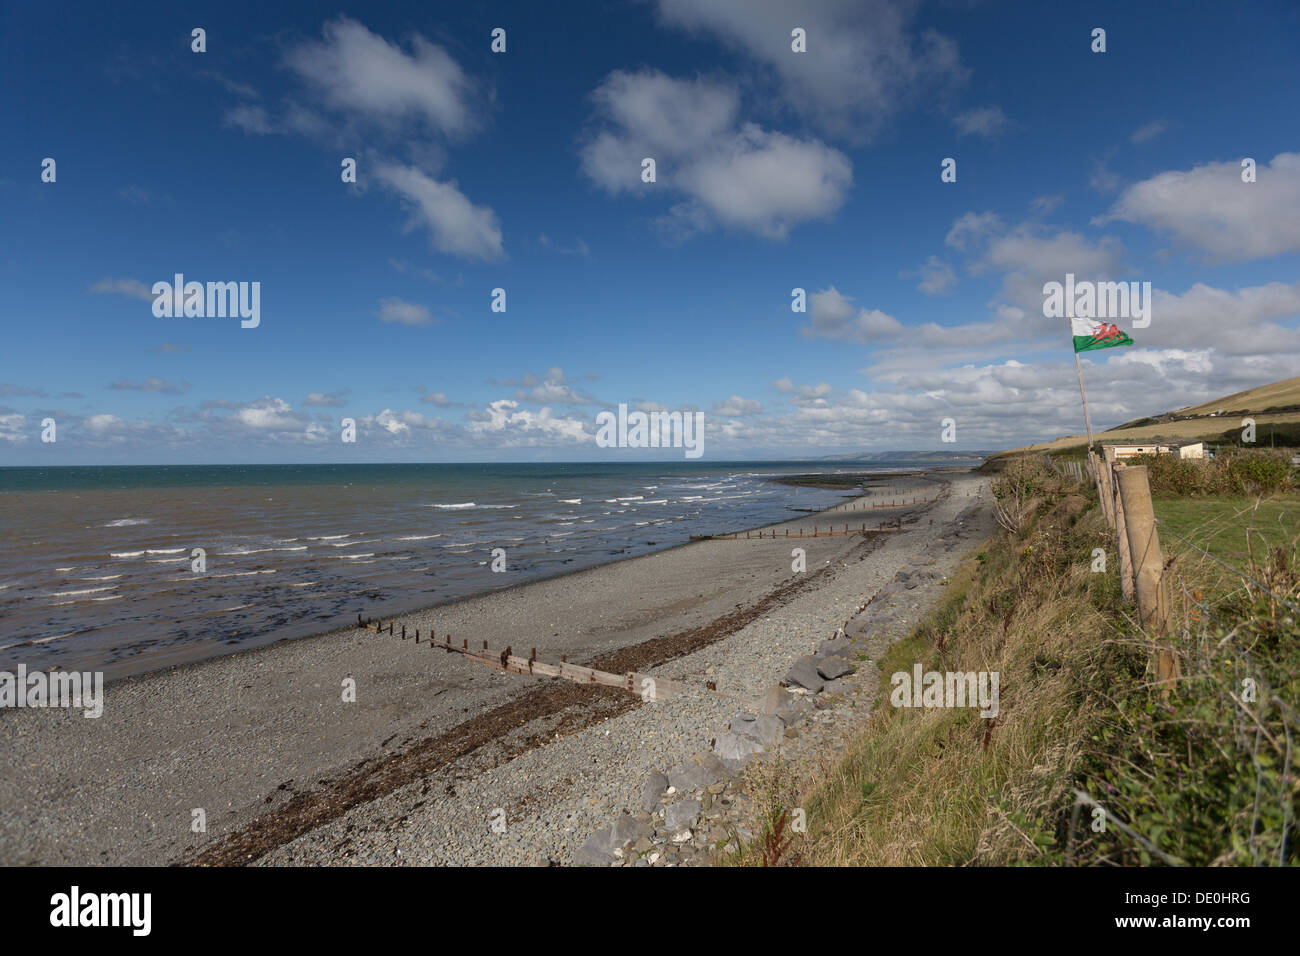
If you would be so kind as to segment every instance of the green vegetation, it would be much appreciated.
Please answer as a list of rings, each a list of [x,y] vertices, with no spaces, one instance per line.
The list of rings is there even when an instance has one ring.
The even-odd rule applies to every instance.
[[[1153,495],[1199,496],[1204,495],[1217,496],[1264,495],[1288,491],[1300,485],[1300,473],[1291,465],[1287,454],[1266,450],[1227,451],[1210,460],[1181,459],[1171,454],[1137,456],[1128,460],[1127,464],[1146,465]]]
[[[806,807],[810,831],[788,853],[804,864],[855,865],[1072,864],[1300,865],[1300,834],[1295,833],[1300,790],[1300,651],[1297,498],[1163,500],[1156,507],[1167,533],[1174,631],[1162,642],[1178,659],[1180,678],[1169,694],[1153,685],[1154,643],[1135,625],[1136,609],[1121,600],[1113,538],[1090,488],[1072,488],[1035,459],[1025,459],[999,481],[1000,508],[1022,508],[1019,531],[1001,533],[963,565],[930,615],[880,662],[882,694],[864,732],[850,743],[837,763],[782,796],[782,805]],[[925,670],[1000,672],[1000,714],[988,720],[969,708],[896,708],[889,706],[890,676],[919,662]],[[1173,538],[1176,533],[1248,573],[1250,580],[1229,573]],[[1095,547],[1108,555],[1105,574],[1091,571]],[[1076,798],[1078,791],[1102,807],[1104,817]]]

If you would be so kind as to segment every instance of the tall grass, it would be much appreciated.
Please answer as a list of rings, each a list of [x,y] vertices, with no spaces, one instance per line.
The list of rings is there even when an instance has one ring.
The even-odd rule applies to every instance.
[[[1251,573],[1258,581],[1208,602],[1199,588],[1200,565],[1184,565],[1175,595],[1176,633],[1164,639],[1180,659],[1182,678],[1167,699],[1154,687],[1153,645],[1135,624],[1136,610],[1122,605],[1112,536],[1092,498],[1066,492],[1044,467],[1042,474],[1015,473],[998,489],[1005,497],[1032,492],[1038,502],[1017,532],[1005,531],[957,572],[936,609],[879,663],[883,689],[874,714],[837,763],[803,782],[800,799],[808,811],[809,833],[799,849],[801,863],[837,865],[1096,864],[1295,864],[1300,742],[1296,713],[1300,689],[1300,632],[1287,604],[1299,604],[1296,554],[1277,549]],[[975,709],[897,709],[889,705],[889,677],[918,663],[935,671],[1000,671],[1000,714],[983,720]],[[1107,571],[1094,573],[1093,548],[1105,549]],[[1079,792],[1103,809],[1080,805]]]

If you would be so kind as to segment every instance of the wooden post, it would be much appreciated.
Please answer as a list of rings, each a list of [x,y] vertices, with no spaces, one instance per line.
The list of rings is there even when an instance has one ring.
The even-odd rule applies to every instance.
[[[1120,469],[1117,476],[1131,558],[1136,569],[1136,588],[1142,625],[1155,640],[1160,640],[1167,632],[1169,612],[1168,597],[1163,580],[1163,557],[1156,526],[1146,466],[1133,466]],[[1157,681],[1166,696],[1177,673],[1176,660],[1171,649],[1160,646],[1157,650],[1156,671]]]
[[[1112,453],[1108,450],[1106,463],[1101,462],[1093,452],[1088,453],[1089,469],[1096,484],[1100,503],[1104,516],[1111,527],[1115,528],[1114,503],[1114,495],[1110,480],[1109,460]]]
[[[1105,467],[1108,478],[1107,485],[1112,496],[1111,500],[1113,520],[1112,524],[1116,532],[1117,549],[1120,566],[1120,576],[1122,599],[1127,605],[1135,602],[1136,576],[1127,530],[1127,522],[1123,500],[1118,487],[1118,474],[1126,469],[1124,463],[1114,461],[1112,449],[1107,449],[1108,463]]]

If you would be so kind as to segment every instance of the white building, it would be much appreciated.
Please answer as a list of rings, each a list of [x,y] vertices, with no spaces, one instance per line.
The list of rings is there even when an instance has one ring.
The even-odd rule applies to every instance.
[[[1204,459],[1206,455],[1203,442],[1171,442],[1154,441],[1142,443],[1115,443],[1102,446],[1113,450],[1113,454],[1106,457],[1120,461],[1142,455],[1172,454],[1183,459]]]

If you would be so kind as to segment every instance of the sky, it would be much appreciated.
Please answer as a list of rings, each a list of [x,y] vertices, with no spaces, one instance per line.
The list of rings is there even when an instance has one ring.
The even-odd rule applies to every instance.
[[[1151,283],[1150,326],[1115,319],[1136,345],[1082,354],[1092,420],[1097,429],[1300,374],[1300,5],[1291,2],[1066,4],[887,0],[622,0],[605,3],[369,3],[351,8],[256,3],[0,6],[0,465],[290,462],[623,460],[683,454],[597,445],[597,414],[619,407],[704,413],[704,460],[810,457],[898,449],[997,449],[1082,431],[1083,420],[1068,321],[1045,317],[1043,284],[1065,278]],[[257,282],[258,325],[246,328],[238,316],[155,315],[155,282]]]

